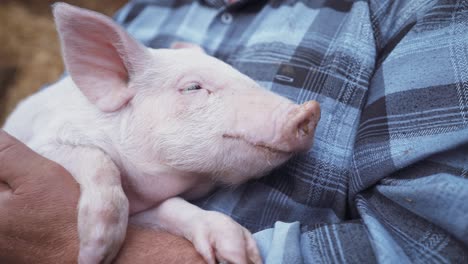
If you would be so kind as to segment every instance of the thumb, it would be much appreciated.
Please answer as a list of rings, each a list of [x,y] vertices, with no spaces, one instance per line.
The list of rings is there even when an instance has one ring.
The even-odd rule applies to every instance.
[[[6,185],[14,191],[25,182],[33,180],[32,176],[36,175],[38,169],[40,169],[47,163],[47,159],[37,154],[21,142],[11,136],[2,129],[0,129],[0,184],[2,184],[1,188],[5,189]]]

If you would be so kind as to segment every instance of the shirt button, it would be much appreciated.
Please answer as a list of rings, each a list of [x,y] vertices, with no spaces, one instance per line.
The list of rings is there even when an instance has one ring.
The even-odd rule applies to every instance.
[[[221,22],[225,24],[230,24],[232,23],[233,17],[231,14],[226,12],[227,13],[223,13],[221,16]]]

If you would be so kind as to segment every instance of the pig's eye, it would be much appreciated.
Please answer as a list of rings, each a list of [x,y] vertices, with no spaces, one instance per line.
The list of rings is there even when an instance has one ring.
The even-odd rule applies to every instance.
[[[201,90],[203,88],[198,84],[193,84],[182,90],[183,94],[184,93],[192,92],[197,90]]]

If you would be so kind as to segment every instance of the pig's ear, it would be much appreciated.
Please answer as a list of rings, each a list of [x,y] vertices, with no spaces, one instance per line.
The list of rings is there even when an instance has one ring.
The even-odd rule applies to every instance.
[[[170,48],[173,49],[191,49],[199,51],[205,53],[204,49],[200,46],[192,43],[186,42],[175,42],[171,44]]]
[[[132,99],[136,91],[129,88],[128,84],[137,72],[141,71],[145,62],[149,57],[147,49],[137,42],[109,18],[101,14],[62,3],[53,5],[53,11],[62,47],[62,51],[65,65],[71,77],[78,87],[87,98],[101,110],[105,112],[113,112],[125,106],[128,101]]]

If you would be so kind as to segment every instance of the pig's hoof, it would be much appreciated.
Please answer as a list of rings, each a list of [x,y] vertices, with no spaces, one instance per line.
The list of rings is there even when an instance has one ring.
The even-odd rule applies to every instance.
[[[256,243],[249,231],[237,223],[229,217],[221,213],[209,211],[205,211],[195,218],[197,220],[193,222],[192,230],[188,238],[191,240],[197,250],[208,264],[223,263],[231,263],[242,264],[253,263],[258,264],[262,262]]]
[[[106,246],[98,246],[94,247],[94,246],[89,245],[85,247],[81,246],[80,247],[78,262],[80,264],[103,264],[112,263],[113,260],[117,254],[119,249],[119,247],[115,248],[111,248]]]

